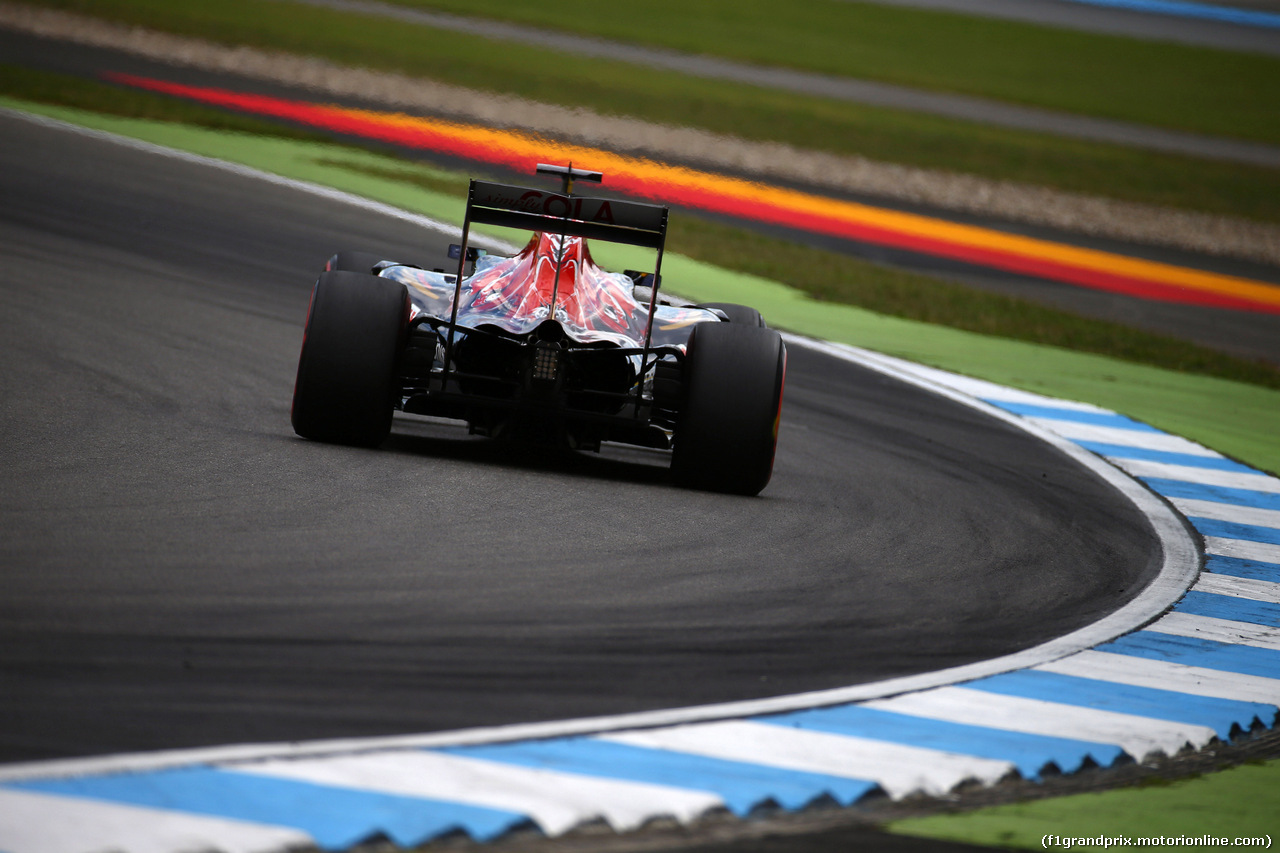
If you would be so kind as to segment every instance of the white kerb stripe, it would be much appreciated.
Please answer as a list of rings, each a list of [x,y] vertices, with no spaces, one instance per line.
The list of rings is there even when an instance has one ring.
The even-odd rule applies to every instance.
[[[964,781],[975,779],[990,785],[1017,769],[1011,762],[972,757],[873,740],[745,721],[729,721],[602,735],[602,739],[637,746],[662,749],[794,770],[876,781],[891,797],[900,798],[915,792],[943,795]]]
[[[1210,536],[1205,536],[1205,550],[1207,554],[1271,563],[1280,564],[1280,546],[1230,538]]]
[[[1153,751],[1171,756],[1188,744],[1199,748],[1217,735],[1211,728],[1046,701],[1001,695],[962,687],[944,687],[865,703],[868,707],[942,720],[1021,732],[1118,745],[1138,761]]]
[[[1244,473],[1117,457],[1109,457],[1109,461],[1133,476],[1166,479],[1229,488],[1280,494],[1280,479],[1263,474]]]
[[[1178,636],[1196,638],[1237,645],[1244,645],[1280,651],[1280,628],[1252,623],[1176,612],[1172,612],[1148,626],[1143,630]]]
[[[1132,447],[1165,452],[1181,453],[1217,459],[1221,455],[1181,437],[1151,431],[1101,426],[1072,421],[1041,417],[1033,417],[1028,420],[1056,434],[1074,441],[1086,441]]]
[[[130,853],[172,853],[176,851],[222,851],[226,853],[264,853],[300,847],[313,848],[315,839],[296,829],[84,799],[0,788],[0,849],[10,853],[91,853],[95,851],[126,851]]]
[[[1169,501],[1181,512],[1187,516],[1265,527],[1280,528],[1280,511],[1202,500],[1172,497]]]
[[[1280,680],[1239,674],[1170,662],[1089,650],[1040,666],[1035,669],[1072,676],[1214,698],[1275,704],[1280,704]]]
[[[632,830],[653,817],[669,816],[685,824],[724,802],[709,792],[593,777],[419,750],[406,750],[327,759],[279,760],[234,767],[238,771],[314,783],[369,790],[396,795],[457,802],[526,814],[548,835],[557,835],[601,817],[617,831]]]
[[[1241,578],[1229,575],[1213,573],[1202,573],[1196,583],[1192,588],[1197,591],[1213,594],[1280,604],[1280,583],[1250,578]]]

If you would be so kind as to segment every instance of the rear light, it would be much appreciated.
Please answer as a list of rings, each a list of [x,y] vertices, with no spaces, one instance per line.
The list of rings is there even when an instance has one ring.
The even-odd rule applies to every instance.
[[[555,381],[559,374],[561,350],[557,345],[541,342],[536,345],[532,377],[536,380],[549,381]]]

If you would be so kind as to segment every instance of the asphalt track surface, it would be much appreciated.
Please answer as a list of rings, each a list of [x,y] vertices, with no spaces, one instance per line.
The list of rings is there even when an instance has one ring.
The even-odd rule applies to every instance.
[[[939,10],[1039,24],[1096,33],[1150,40],[1175,42],[1227,50],[1280,55],[1280,32],[1270,28],[1188,15],[1175,15],[1083,3],[1076,0],[869,0],[875,4]],[[1274,13],[1280,12],[1280,5],[1271,0],[1245,0],[1241,2],[1214,3],[1220,6]]]
[[[1107,487],[1052,449],[984,415],[802,348],[793,348],[776,477],[759,499],[682,491],[670,486],[662,457],[618,448],[601,457],[551,454],[472,439],[456,424],[404,419],[381,451],[311,444],[292,435],[287,410],[309,289],[323,260],[337,247],[365,248],[427,261],[448,239],[394,219],[233,174],[0,115],[0,340],[0,579],[0,761],[217,744],[416,732],[584,716],[768,696],[929,671],[1016,651],[1093,621],[1134,596],[1160,563],[1148,525]]]
[[[581,56],[629,62],[703,78],[723,80],[848,102],[910,111],[1009,128],[1158,151],[1271,167],[1280,166],[1280,146],[1171,130],[1134,123],[1019,105],[982,97],[932,91],[888,83],[763,66],[502,22],[413,9],[372,0],[301,0],[309,4],[506,41],[528,44]],[[1277,32],[1267,32],[1272,39],[1280,41]]]

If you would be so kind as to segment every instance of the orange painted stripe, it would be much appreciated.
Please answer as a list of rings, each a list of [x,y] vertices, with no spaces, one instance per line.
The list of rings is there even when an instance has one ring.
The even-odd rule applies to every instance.
[[[631,195],[843,238],[879,244],[1082,286],[1152,299],[1280,314],[1280,287],[1256,281],[1018,235],[781,188],[517,132],[393,113],[341,108],[113,74],[109,76],[117,82],[410,147],[432,150],[531,174],[537,162],[566,162],[606,173],[609,188]]]

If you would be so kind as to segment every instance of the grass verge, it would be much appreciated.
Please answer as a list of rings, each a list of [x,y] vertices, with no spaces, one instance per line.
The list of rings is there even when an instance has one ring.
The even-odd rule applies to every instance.
[[[848,343],[1040,393],[1102,405],[1195,440],[1262,469],[1280,472],[1280,390],[1212,376],[1194,375],[1036,343],[1016,341],[876,313],[855,306],[821,301],[762,276],[726,269],[682,254],[675,236],[663,272],[683,295],[696,300],[741,302],[759,307],[774,325],[815,337]],[[289,177],[335,187],[448,221],[460,222],[462,205],[449,189],[457,176],[373,153],[330,144],[267,137],[0,99],[0,105],[23,109],[184,150],[237,162]],[[650,264],[651,255],[624,247],[598,245],[595,253],[602,263],[617,268]],[[405,178],[421,169],[422,182]]]
[[[1039,849],[1065,848],[1065,839],[1172,838],[1202,839],[1206,836],[1227,840],[1226,844],[1170,842],[1151,846],[1198,850],[1216,850],[1231,846],[1235,839],[1274,836],[1277,828],[1275,816],[1280,813],[1280,761],[1243,765],[1206,776],[1162,784],[1075,795],[993,807],[963,814],[915,818],[892,823],[888,828],[895,833],[966,843],[1017,849]],[[1096,850],[1125,846],[1123,841],[1111,845],[1086,843],[1072,844],[1074,850]],[[1045,844],[1045,836],[1055,836],[1057,840]]]
[[[79,77],[0,63],[0,94],[24,100],[54,105],[87,109],[103,114],[193,125],[211,129],[303,140],[328,141],[332,138],[316,132],[225,111],[178,99],[160,97],[148,92],[121,87]]]
[[[938,91],[968,94],[1059,110],[1205,133],[1280,142],[1280,124],[1274,119],[1280,100],[1280,58],[1066,29],[956,12],[841,0],[813,0],[788,6],[782,15],[775,0],[635,0],[606,7],[593,0],[561,0],[555,3],[513,3],[508,0],[391,0],[399,5],[521,23],[538,27],[750,63],[887,82]]]
[[[421,76],[463,86],[679,126],[698,127],[751,140],[779,141],[805,148],[1059,188],[1063,190],[1280,222],[1280,170],[1173,156],[853,104],[636,67],[625,63],[586,59],[506,41],[498,49],[487,39],[328,9],[257,0],[42,0],[42,4],[217,42],[321,56],[340,63]],[[1273,121],[1276,110],[1266,107],[1268,95],[1255,90],[1264,75],[1214,93],[1217,100],[1231,100],[1243,88]],[[774,21],[780,38],[798,36],[789,14]],[[684,29],[677,12],[677,19],[665,19],[671,30]],[[1109,94],[1119,83],[1114,79],[1098,91]],[[1071,74],[1083,73],[1092,63],[1080,63]],[[1179,102],[1185,114],[1197,113],[1184,100]],[[1025,69],[1018,74],[1048,83]]]

